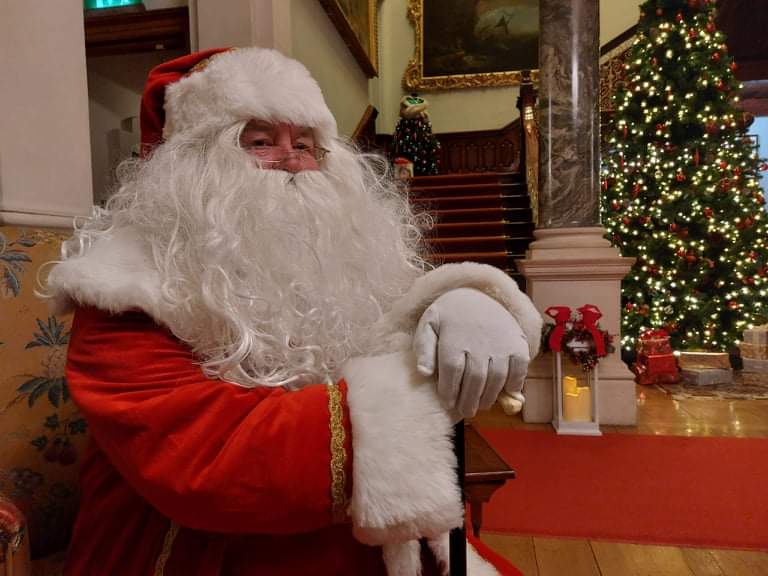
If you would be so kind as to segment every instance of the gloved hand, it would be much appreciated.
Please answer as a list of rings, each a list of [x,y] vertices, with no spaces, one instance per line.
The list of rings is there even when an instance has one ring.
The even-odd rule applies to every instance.
[[[424,375],[432,375],[437,371],[438,380],[437,389],[439,398],[446,409],[453,409],[463,417],[471,417],[480,409],[489,409],[502,389],[510,393],[519,393],[525,378],[530,357],[527,340],[518,322],[499,302],[477,290],[465,287],[447,292],[435,300],[426,310],[419,321],[413,339],[413,345],[417,360],[417,370]]]

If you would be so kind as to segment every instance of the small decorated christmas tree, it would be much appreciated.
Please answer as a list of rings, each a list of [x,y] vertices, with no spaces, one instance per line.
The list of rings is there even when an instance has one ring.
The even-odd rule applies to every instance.
[[[427,112],[428,102],[416,94],[401,98],[400,107],[400,119],[396,127],[393,139],[392,158],[406,158],[413,163],[414,176],[433,175],[439,173],[439,163],[440,143],[433,134]]]
[[[616,112],[608,135],[609,151],[604,157],[602,180],[602,214],[609,238],[623,254],[638,259],[622,285],[622,347],[631,350],[640,334],[651,327],[668,330],[674,348],[721,350],[731,349],[744,330],[763,321],[768,310],[768,243],[764,195],[759,185],[760,162],[746,133],[750,117],[737,107],[739,84],[734,77],[736,65],[728,54],[724,36],[715,28],[715,0],[648,0],[642,3],[636,40],[626,61],[624,84],[616,95]]]

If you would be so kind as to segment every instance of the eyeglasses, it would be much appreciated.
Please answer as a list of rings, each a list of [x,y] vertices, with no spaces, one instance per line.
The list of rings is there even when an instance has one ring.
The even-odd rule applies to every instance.
[[[304,148],[289,150],[276,146],[250,145],[252,146],[244,146],[244,150],[259,159],[260,162],[274,164],[278,164],[293,158],[301,161],[306,160],[313,159],[319,162],[323,160],[329,152],[327,149],[316,146],[312,148]]]

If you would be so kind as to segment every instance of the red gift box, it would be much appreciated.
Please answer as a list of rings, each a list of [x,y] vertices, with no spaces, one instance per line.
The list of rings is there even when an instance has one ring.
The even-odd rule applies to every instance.
[[[670,373],[677,374],[678,370],[676,359],[673,354],[656,354],[648,355],[645,359],[646,371],[648,375],[656,375]]]

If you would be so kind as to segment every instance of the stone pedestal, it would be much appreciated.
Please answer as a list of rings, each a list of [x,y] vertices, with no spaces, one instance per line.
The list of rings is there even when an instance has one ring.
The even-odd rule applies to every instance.
[[[591,227],[539,229],[535,231],[536,241],[531,244],[525,260],[517,260],[517,266],[526,277],[528,294],[542,315],[549,306],[562,305],[575,309],[585,304],[595,304],[605,315],[599,320],[601,327],[613,335],[616,351],[599,362],[599,408],[601,425],[632,425],[636,423],[636,409],[634,376],[621,360],[619,347],[621,282],[632,266],[634,259],[620,256],[619,251],[603,238],[604,229],[596,226]],[[526,399],[523,409],[523,419],[527,422],[548,422],[552,420],[553,368],[551,354],[542,354],[530,365],[524,391]]]

